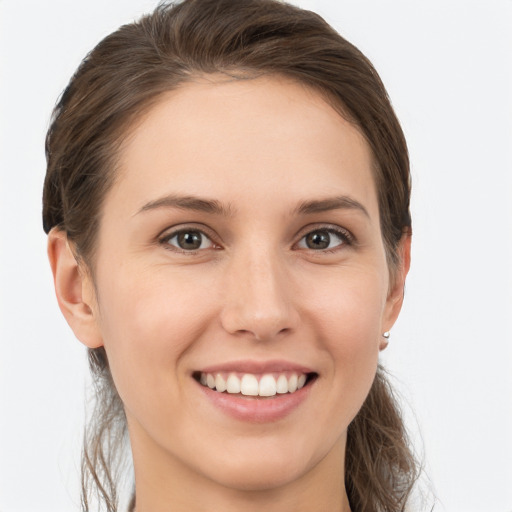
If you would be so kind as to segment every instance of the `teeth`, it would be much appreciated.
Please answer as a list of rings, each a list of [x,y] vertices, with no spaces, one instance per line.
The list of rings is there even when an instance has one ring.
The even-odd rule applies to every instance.
[[[292,374],[289,380],[288,381],[288,392],[292,393],[296,391],[297,390],[298,378],[296,374]]]
[[[236,375],[232,374],[230,374],[227,380],[227,384],[226,389],[228,393],[236,394],[241,392],[241,385],[240,380]]]
[[[288,392],[288,381],[285,375],[280,375],[278,379],[277,380],[277,384],[276,389],[278,394],[283,394]]]
[[[259,392],[259,387],[257,378],[253,375],[249,374],[245,374],[242,378],[241,383],[241,387],[240,387],[242,395],[253,396],[258,396]]]
[[[217,391],[222,392],[226,390],[227,389],[227,385],[225,380],[224,379],[221,374],[217,374],[215,378],[215,387]]]
[[[259,396],[274,396],[277,391],[277,386],[275,378],[271,375],[265,375],[260,379],[259,386]]]
[[[215,389],[219,392],[226,392],[232,394],[241,394],[247,396],[254,396],[271,397],[277,394],[293,393],[305,385],[307,378],[305,374],[298,375],[294,373],[288,375],[280,374],[277,378],[272,374],[265,374],[260,377],[258,382],[258,376],[251,374],[243,374],[241,379],[234,373],[229,374],[226,379],[226,374],[218,373],[214,375],[209,373],[201,373],[199,381],[204,386]]]

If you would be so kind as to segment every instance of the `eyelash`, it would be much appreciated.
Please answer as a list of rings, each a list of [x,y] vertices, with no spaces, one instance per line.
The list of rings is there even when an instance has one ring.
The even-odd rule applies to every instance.
[[[158,241],[165,249],[188,255],[193,255],[205,250],[200,248],[195,250],[186,250],[174,245],[171,245],[170,242],[172,239],[177,237],[181,234],[192,233],[198,233],[208,240],[209,240],[212,245],[213,246],[206,249],[217,249],[221,247],[214,241],[214,237],[210,234],[206,233],[204,229],[192,227],[184,227],[186,228],[181,228],[166,234],[161,237],[159,237]],[[203,240],[201,244],[205,241]]]
[[[203,229],[191,227],[185,227],[159,237],[158,241],[165,249],[188,255],[194,255],[206,249],[219,249],[220,245],[215,242],[213,235],[206,233]],[[293,245],[295,246],[303,240],[309,235],[315,233],[322,232],[336,235],[342,242],[331,249],[315,249],[305,248],[314,253],[333,253],[338,251],[341,247],[348,246],[352,246],[356,243],[356,239],[349,231],[337,226],[327,225],[323,225],[302,233],[300,240]],[[186,250],[169,243],[172,239],[184,233],[198,233],[210,241],[213,247],[193,250]]]
[[[303,240],[309,235],[313,233],[325,232],[336,235],[342,242],[334,247],[330,249],[321,249],[317,250],[313,249],[308,249],[315,253],[334,253],[338,251],[343,247],[352,246],[354,245],[356,241],[354,236],[347,230],[337,226],[327,225],[323,225],[325,226],[320,226],[313,229],[310,229],[301,236],[299,242]]]

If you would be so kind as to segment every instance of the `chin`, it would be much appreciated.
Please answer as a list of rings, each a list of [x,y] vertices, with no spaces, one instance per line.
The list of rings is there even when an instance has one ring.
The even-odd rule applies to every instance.
[[[222,457],[209,457],[210,464],[205,467],[204,463],[206,459],[202,461],[203,470],[201,472],[211,479],[224,487],[240,491],[252,492],[277,490],[299,480],[308,473],[323,459],[330,450],[326,448],[325,453],[310,449],[303,445],[302,450],[298,449],[301,443],[289,438],[289,442],[281,442],[277,448],[275,440],[268,442],[257,441],[252,445],[227,447],[226,451]]]
[[[273,459],[250,462],[242,461],[238,464],[232,465],[228,467],[219,468],[215,473],[212,479],[223,486],[234,490],[248,492],[272,491],[286,486],[299,479],[301,475],[306,473],[309,468],[299,468],[288,461],[282,461],[278,463]]]

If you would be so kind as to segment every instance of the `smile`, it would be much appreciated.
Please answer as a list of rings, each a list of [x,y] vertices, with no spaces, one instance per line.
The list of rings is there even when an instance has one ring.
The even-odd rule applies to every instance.
[[[213,373],[201,372],[195,374],[195,378],[204,386],[221,393],[236,394],[240,394],[246,396],[272,397],[278,394],[292,394],[304,387],[313,374],[293,372],[267,373],[261,374],[226,372],[219,372]]]
[[[310,395],[320,375],[312,369],[293,362],[278,360],[257,361],[251,360],[238,360],[218,364],[196,370],[191,374],[201,394],[217,410],[240,421],[251,423],[265,423],[284,420],[305,403]]]

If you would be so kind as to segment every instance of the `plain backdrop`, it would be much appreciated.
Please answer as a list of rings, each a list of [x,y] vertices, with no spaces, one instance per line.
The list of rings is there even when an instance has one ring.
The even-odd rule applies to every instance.
[[[407,286],[405,306],[383,359],[404,399],[407,420],[419,452],[425,452],[426,472],[437,501],[434,511],[463,512],[512,512],[512,19],[511,0],[346,0],[299,0],[295,3],[319,12],[372,60],[388,89],[410,145],[413,180],[413,263]],[[87,368],[84,348],[76,341],[58,310],[46,257],[46,239],[41,226],[41,191],[45,171],[44,138],[53,104],[82,58],[101,38],[155,6],[150,0],[24,0],[0,0],[0,280],[0,512],[70,512],[79,510],[79,462]]]

